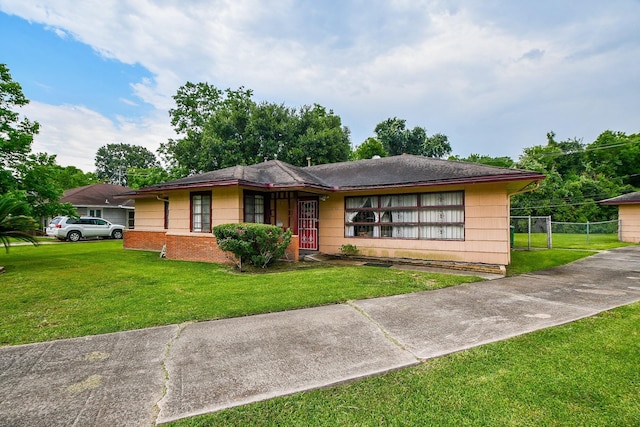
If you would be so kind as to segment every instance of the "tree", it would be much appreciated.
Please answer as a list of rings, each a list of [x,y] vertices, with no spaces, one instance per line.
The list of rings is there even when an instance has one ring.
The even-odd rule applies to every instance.
[[[438,158],[442,158],[450,154],[452,150],[447,136],[443,134],[438,133],[426,138],[422,145],[421,155],[428,157]]]
[[[214,153],[220,156],[224,151],[225,147],[217,147],[218,143],[226,141],[226,139],[216,140],[217,132],[211,132],[207,141],[203,142],[205,128],[212,118],[222,111],[233,113],[233,107],[242,104],[241,100],[250,101],[253,92],[242,87],[235,91],[229,89],[223,91],[206,82],[196,83],[189,82],[180,87],[173,98],[177,106],[169,110],[172,125],[179,138],[170,140],[166,143],[161,144],[159,151],[167,163],[173,168],[181,168],[189,174],[207,171],[219,168],[211,157]],[[227,114],[224,118],[222,113],[218,124],[230,131],[229,127],[223,126],[225,119],[229,122],[239,118],[231,114]]]
[[[65,167],[54,165],[55,180],[63,190],[89,185],[98,182],[97,176],[93,173],[86,173],[74,166],[69,166]]]
[[[588,161],[584,146],[581,141],[575,138],[559,142],[555,140],[555,133],[548,132],[546,145],[525,148],[517,164],[518,168],[538,171],[545,174],[546,178],[535,192],[516,195],[512,199],[512,207],[514,215],[552,216],[555,221],[578,222],[611,220],[615,218],[615,210],[605,206],[598,206],[597,201],[613,197],[630,191],[629,187],[622,184],[617,177],[597,170]]]
[[[53,217],[57,215],[75,215],[77,210],[69,203],[60,203],[59,200],[65,190],[58,179],[60,166],[55,163],[55,155],[49,155],[45,153],[30,154],[25,161],[16,166],[16,172],[20,182],[21,186],[20,198],[27,204],[28,209],[25,213],[35,218],[41,219]]]
[[[32,218],[20,213],[27,209],[24,202],[10,195],[0,195],[0,240],[8,253],[11,242],[11,239],[17,239],[37,245],[38,243],[32,233],[36,231],[38,227],[38,223]]]
[[[154,167],[150,168],[129,168],[127,171],[127,185],[133,189],[137,189],[172,180],[185,176],[186,175],[176,169],[168,171],[161,167]]]
[[[622,132],[615,132],[608,130],[599,135],[597,139],[586,147],[587,156],[593,169],[598,172],[619,179],[621,183],[628,184],[636,188],[640,188],[640,171],[638,165],[640,165],[640,133],[628,135]]]
[[[315,163],[327,163],[348,160],[350,150],[349,129],[341,125],[341,118],[318,104],[295,109],[284,105],[266,102],[256,103],[252,98],[253,92],[242,87],[235,90],[227,89],[222,91],[207,83],[186,83],[174,97],[177,106],[170,111],[172,125],[179,137],[161,145],[160,151],[167,163],[174,167],[179,167],[191,174],[203,172],[241,164],[254,164],[269,159],[278,159],[299,166],[306,165],[308,156]]]
[[[24,96],[20,84],[13,80],[6,64],[0,64],[0,165],[2,169],[0,173],[0,193],[5,193],[17,188],[18,184],[12,172],[18,164],[24,161],[31,149],[33,138],[39,131],[39,124],[26,118],[21,119],[19,113],[14,110],[27,105],[30,101]]]
[[[376,156],[382,157],[386,157],[387,154],[381,142],[375,138],[369,137],[352,152],[350,158],[351,161],[359,160],[370,159]]]
[[[95,157],[96,175],[98,179],[106,180],[114,184],[127,186],[127,173],[128,168],[148,168],[159,167],[160,165],[154,154],[144,147],[120,143],[118,144],[109,144],[98,149]]]
[[[351,150],[350,137],[350,132],[348,128],[342,125],[340,117],[334,114],[332,110],[327,110],[318,103],[311,106],[304,106],[299,110],[297,118],[293,119],[296,131],[285,153],[286,157],[282,160],[297,166],[306,166],[308,157],[313,164],[323,164],[347,161]]]
[[[425,129],[417,126],[412,129],[407,129],[405,120],[394,117],[386,120],[378,124],[374,130],[377,139],[382,145],[387,154],[391,156],[403,154],[408,154],[421,155],[429,157],[441,158],[451,153],[451,148],[446,135],[438,134],[428,137]]]
[[[510,168],[514,167],[515,163],[511,158],[507,156],[499,157],[493,157],[486,155],[475,154],[471,154],[466,158],[462,158],[459,156],[450,156],[448,160],[461,161],[482,164],[486,165],[499,167]]]

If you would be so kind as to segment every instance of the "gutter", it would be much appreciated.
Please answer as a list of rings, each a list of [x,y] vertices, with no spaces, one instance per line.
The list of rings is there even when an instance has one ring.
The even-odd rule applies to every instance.
[[[540,181],[535,181],[533,182],[534,186],[531,188],[529,188],[531,184],[531,183],[528,184],[520,190],[517,191],[509,194],[509,196],[518,195],[516,194],[521,194],[537,190],[540,186]]]

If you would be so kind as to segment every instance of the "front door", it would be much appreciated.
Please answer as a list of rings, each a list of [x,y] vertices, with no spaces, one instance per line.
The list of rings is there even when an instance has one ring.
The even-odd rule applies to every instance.
[[[318,250],[318,199],[314,199],[310,200],[298,200],[298,224],[299,246],[300,249],[311,250]]]

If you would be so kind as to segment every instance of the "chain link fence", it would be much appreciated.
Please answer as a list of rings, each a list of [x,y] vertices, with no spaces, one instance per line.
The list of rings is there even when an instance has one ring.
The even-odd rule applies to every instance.
[[[552,221],[551,216],[511,216],[511,246],[515,249],[555,248],[570,248],[582,246],[589,243],[618,241],[620,230],[619,220],[580,223],[574,222],[560,222]]]

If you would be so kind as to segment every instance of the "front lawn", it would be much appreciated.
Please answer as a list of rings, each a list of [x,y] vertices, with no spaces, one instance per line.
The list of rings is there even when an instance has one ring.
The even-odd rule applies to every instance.
[[[330,304],[353,300],[433,289],[481,280],[477,278],[370,267],[342,267],[303,263],[271,273],[237,274],[228,267],[214,264],[166,260],[151,252],[122,250],[122,241],[93,241],[88,242],[30,246],[15,246],[0,256],[0,264],[5,266],[5,273],[0,276],[0,345],[11,345],[134,329],[153,326],[255,314]]]

